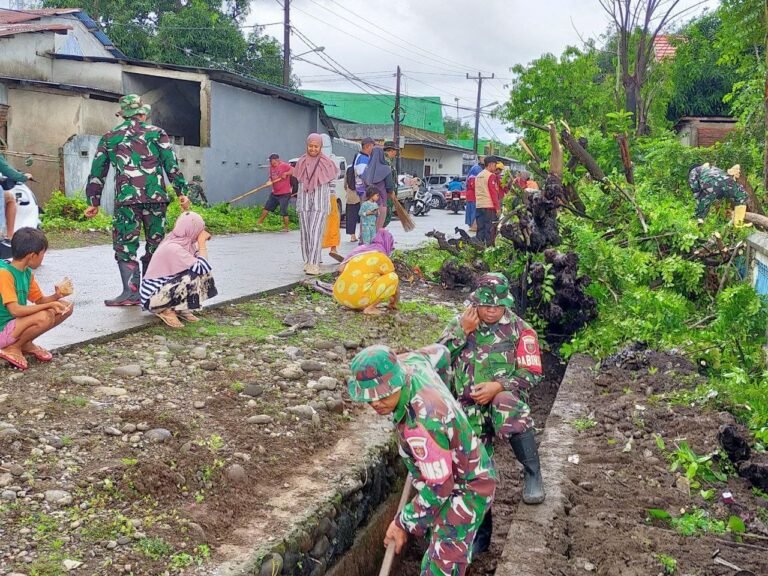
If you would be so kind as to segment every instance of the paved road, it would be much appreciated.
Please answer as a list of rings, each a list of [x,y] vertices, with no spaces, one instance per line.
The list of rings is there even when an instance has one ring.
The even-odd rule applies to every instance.
[[[124,308],[108,308],[103,305],[104,299],[114,297],[119,291],[119,276],[110,245],[58,250],[52,247],[46,257],[44,265],[35,273],[45,293],[50,292],[54,283],[66,275],[72,279],[76,289],[73,299],[77,307],[71,319],[39,340],[41,345],[53,349],[83,342],[157,321],[151,314],[141,312],[138,307]],[[209,302],[217,304],[242,298],[284,286],[305,279],[299,244],[299,231],[288,233],[256,233],[216,237],[209,243],[209,254],[220,295]],[[463,225],[463,211],[458,216],[443,210],[433,210],[425,217],[415,218],[416,229],[406,234],[396,221],[390,227],[399,249],[414,248],[428,241],[423,235],[434,228],[449,233],[458,225]],[[349,251],[355,246],[345,241],[339,249],[342,254]],[[328,263],[325,268],[330,271],[335,267]],[[334,262],[326,255],[323,260]]]

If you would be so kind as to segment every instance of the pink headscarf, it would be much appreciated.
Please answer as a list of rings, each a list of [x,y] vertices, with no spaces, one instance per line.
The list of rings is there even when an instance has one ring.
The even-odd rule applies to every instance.
[[[189,269],[196,262],[197,242],[198,235],[205,229],[205,223],[202,217],[194,212],[188,211],[181,214],[177,220],[173,229],[160,244],[152,258],[144,279],[154,279],[174,275]]]
[[[338,170],[334,162],[321,151],[317,157],[311,157],[306,153],[299,158],[297,162],[294,175],[302,186],[302,191],[309,193],[314,191],[323,185],[328,183],[337,178]],[[311,133],[307,139],[307,144],[314,142],[319,143],[322,147],[322,135],[315,133]]]

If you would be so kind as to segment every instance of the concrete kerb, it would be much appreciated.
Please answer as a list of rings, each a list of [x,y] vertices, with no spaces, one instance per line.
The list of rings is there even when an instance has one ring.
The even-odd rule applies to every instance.
[[[148,318],[146,323],[92,338],[87,340],[63,346],[50,348],[58,353],[66,353],[72,350],[88,345],[101,344],[113,341],[124,336],[136,333],[151,327],[163,325],[161,321],[154,321]],[[251,301],[287,292],[303,284],[303,282],[294,282],[285,285],[261,291],[235,298],[218,302],[205,306],[205,310],[210,310]]]
[[[584,383],[592,379],[591,371],[595,361],[584,355],[575,355],[569,363],[545,427],[539,447],[539,451],[546,492],[546,500],[542,505],[530,506],[520,502],[509,529],[507,540],[496,570],[496,576],[540,576],[542,572],[541,558],[555,555],[566,556],[568,546],[564,527],[566,512],[567,496],[564,488],[567,481],[566,469],[569,464],[568,457],[574,454],[575,437],[573,428],[568,422],[580,416],[583,410],[582,400]]]

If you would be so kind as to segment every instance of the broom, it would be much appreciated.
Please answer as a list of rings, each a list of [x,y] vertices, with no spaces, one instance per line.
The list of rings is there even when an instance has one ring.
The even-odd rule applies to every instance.
[[[415,224],[410,216],[408,212],[399,201],[396,197],[393,197],[393,203],[395,212],[397,216],[403,227],[404,231],[409,232],[415,229]]]

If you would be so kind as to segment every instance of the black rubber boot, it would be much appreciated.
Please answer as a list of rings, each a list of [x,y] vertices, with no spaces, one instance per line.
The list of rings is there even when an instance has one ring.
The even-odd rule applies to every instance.
[[[510,438],[510,443],[517,460],[524,466],[524,486],[522,499],[525,504],[539,504],[544,501],[545,495],[541,473],[539,457],[535,439],[534,431],[532,429],[520,434],[515,435]]]
[[[141,271],[142,277],[146,275],[150,262],[152,258],[152,254],[145,253],[140,260],[141,260]]]
[[[118,261],[118,266],[120,273],[123,286],[123,292],[115,298],[103,301],[106,306],[131,306],[140,304],[139,290],[140,278],[139,266],[137,262],[130,262]]]
[[[490,508],[486,514],[481,525],[476,534],[473,544],[473,555],[474,557],[488,550],[490,546],[493,528],[492,510]]]

